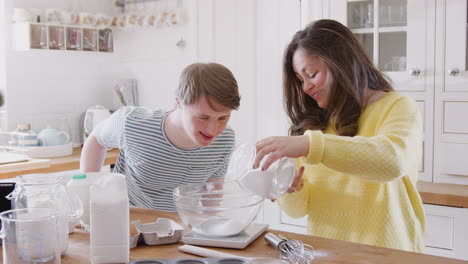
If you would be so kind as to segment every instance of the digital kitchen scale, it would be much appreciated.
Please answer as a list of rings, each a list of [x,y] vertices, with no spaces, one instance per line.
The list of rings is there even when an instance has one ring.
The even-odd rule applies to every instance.
[[[182,237],[182,241],[187,244],[194,245],[205,246],[218,247],[229,248],[242,249],[246,247],[254,240],[267,230],[268,226],[267,224],[261,224],[253,223],[242,232],[238,234],[233,236],[223,237],[211,237],[203,236],[192,231],[186,235]]]

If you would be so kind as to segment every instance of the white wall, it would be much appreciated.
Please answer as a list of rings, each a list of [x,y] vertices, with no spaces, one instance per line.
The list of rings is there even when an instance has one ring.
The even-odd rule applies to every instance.
[[[190,44],[193,37],[190,19],[191,13],[187,14],[188,20],[186,25],[161,29],[115,30],[114,53],[34,50],[28,51],[15,51],[11,44],[11,17],[14,7],[37,8],[44,10],[48,8],[60,8],[97,13],[117,14],[118,10],[113,5],[113,1],[71,0],[26,1],[8,0],[0,4],[5,11],[4,21],[5,41],[1,41],[5,46],[6,69],[0,71],[4,76],[3,80],[7,89],[7,106],[8,117],[6,130],[14,130],[18,122],[30,123],[37,132],[47,125],[58,126],[58,118],[65,117],[69,119],[75,144],[80,142],[80,116],[88,107],[99,104],[113,110],[117,108],[113,87],[120,78],[136,78],[139,83],[140,104],[149,107],[172,107],[174,100],[174,92],[180,71],[186,65],[194,60],[193,44],[184,49],[177,48],[175,44],[182,36]],[[184,1],[182,5],[190,5],[191,1]],[[188,12],[194,10],[193,5],[187,8]]]
[[[59,7],[90,12],[117,12],[111,0],[102,1],[52,0],[44,1],[8,0],[0,5],[6,12],[4,29],[6,30],[6,70],[0,72],[5,73],[7,90],[8,130],[13,130],[18,122],[30,122],[35,130],[40,130],[48,123],[54,123],[60,116],[67,116],[72,122],[72,131],[74,142],[79,142],[79,116],[89,106],[100,104],[112,109],[116,107],[113,86],[119,79],[134,78],[138,79],[140,105],[154,108],[172,108],[174,104],[174,94],[181,70],[187,65],[196,61],[213,61],[226,65],[234,74],[239,84],[241,97],[240,110],[233,113],[230,125],[235,129],[238,143],[253,143],[258,139],[268,135],[286,134],[286,120],[282,106],[281,87],[281,55],[286,39],[279,38],[277,34],[286,30],[280,26],[280,19],[290,19],[278,15],[281,9],[297,8],[299,1],[289,6],[290,1],[280,0],[271,1],[231,0],[220,1],[212,0],[195,0],[173,1],[183,5],[186,12],[186,22],[183,26],[161,29],[114,30],[114,53],[105,53],[35,50],[23,52],[13,50],[10,43],[11,35],[10,17],[13,7],[35,7],[43,9],[50,7]],[[182,38],[188,43],[184,49],[176,47],[175,43]],[[298,24],[295,18],[285,24]]]
[[[198,0],[196,24],[197,50],[196,59],[200,61],[214,61],[222,64],[226,66],[232,71],[238,82],[241,96],[241,104],[239,110],[233,113],[230,124],[235,130],[237,143],[254,143],[256,138],[256,80],[257,75],[256,46],[257,37],[258,33],[256,25],[256,18],[257,12],[256,1],[246,0],[227,0],[223,1],[209,0]]]
[[[78,142],[79,115],[88,107],[97,103],[110,107],[113,101],[111,95],[112,85],[122,70],[113,62],[117,55],[111,54],[84,52],[33,50],[29,51],[15,51],[12,46],[11,18],[14,7],[37,8],[44,10],[48,8],[63,8],[71,10],[85,10],[92,13],[105,12],[113,9],[110,1],[80,1],[81,6],[74,1],[52,0],[45,1],[7,0],[0,3],[5,10],[4,22],[6,54],[6,69],[2,71],[5,75],[7,95],[6,102],[6,110],[8,114],[7,130],[13,130],[19,122],[30,123],[37,132],[48,124],[55,125],[59,117],[68,117],[72,128],[73,141]]]
[[[156,29],[148,29],[120,30],[116,31],[115,42],[119,57],[117,63],[122,69],[121,78],[136,78],[138,82],[139,101],[140,105],[152,108],[158,108],[173,109],[175,102],[175,89],[177,88],[179,76],[183,68],[189,64],[195,61],[196,46],[194,40],[194,35],[196,23],[196,5],[197,1],[186,0],[184,1],[168,1],[169,8],[176,8],[178,5],[183,7],[183,24],[175,27],[164,27]],[[185,48],[180,48],[175,45],[179,40],[183,40],[187,43]],[[136,8],[142,5],[136,5]]]

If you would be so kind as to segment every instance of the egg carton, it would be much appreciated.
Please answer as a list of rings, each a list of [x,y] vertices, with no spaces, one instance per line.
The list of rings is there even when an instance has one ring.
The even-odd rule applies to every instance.
[[[148,259],[136,260],[129,263],[131,264],[252,264],[251,260],[236,258],[182,258],[178,259]]]
[[[131,221],[137,230],[137,234],[133,236],[130,236],[130,248],[135,248],[139,240],[148,245],[156,245],[171,244],[179,242],[182,237],[182,234],[184,230],[182,226],[178,224],[174,221],[166,218],[158,218],[155,222],[147,223],[142,224],[140,220]]]

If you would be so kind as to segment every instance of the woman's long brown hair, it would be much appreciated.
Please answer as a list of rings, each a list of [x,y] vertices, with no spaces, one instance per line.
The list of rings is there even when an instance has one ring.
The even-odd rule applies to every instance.
[[[367,102],[367,89],[387,91],[393,91],[389,79],[375,66],[351,31],[346,27],[337,21],[323,19],[309,25],[304,29],[296,33],[285,51],[283,66],[283,90],[285,97],[285,109],[291,121],[291,126],[289,130],[290,135],[301,135],[307,130],[325,130],[331,121],[338,135],[347,136],[356,136],[358,129],[358,120]],[[314,100],[303,92],[302,86],[294,71],[292,60],[294,53],[299,48],[304,49],[309,55],[316,56],[323,62],[328,72],[330,89],[327,109],[321,109]]]

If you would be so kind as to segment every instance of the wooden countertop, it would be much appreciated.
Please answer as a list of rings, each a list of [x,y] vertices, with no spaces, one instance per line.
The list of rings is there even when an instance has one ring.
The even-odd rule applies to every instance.
[[[46,158],[50,161],[42,166],[38,166],[31,168],[30,164],[24,163],[16,163],[15,166],[17,166],[17,170],[3,173],[0,173],[0,179],[14,178],[19,175],[37,173],[46,173],[63,171],[79,169],[79,164],[81,151],[80,147],[73,149],[72,155],[68,156],[52,158]],[[115,164],[119,154],[119,149],[113,149],[110,151],[108,151],[104,162],[105,165]]]
[[[424,203],[429,204],[448,206],[457,207],[468,208],[468,185],[463,185],[443,183],[418,182],[417,187],[422,199]]]
[[[441,183],[419,182],[418,183],[417,187],[424,203],[429,204],[468,208],[468,185],[462,185]],[[0,173],[0,179],[13,178],[19,175],[35,173],[45,173],[79,169],[79,164],[81,148],[74,148],[72,155],[63,157],[50,158],[50,161],[42,166],[31,167],[31,165],[22,167],[21,168],[20,163],[14,164],[17,166],[17,170],[4,173]],[[119,156],[119,149],[108,150],[104,165],[114,164]]]
[[[314,263],[341,263],[345,264],[360,263],[400,263],[423,264],[442,263],[447,264],[468,263],[467,261],[460,260],[390,249],[317,237],[292,233],[270,230],[268,231],[277,234],[282,234],[291,239],[298,239],[314,247],[315,251],[315,258]],[[197,258],[199,257],[184,253],[178,250],[178,246],[182,245],[182,241],[177,244],[154,246],[139,245],[135,248],[130,250],[130,262],[138,259],[191,258]],[[89,263],[90,246],[89,241],[89,234],[77,228],[74,233],[70,234],[68,249],[65,254],[61,259],[63,264],[72,264]],[[236,249],[210,248],[215,250],[246,257],[266,257],[279,258],[279,253],[264,240],[263,234],[246,248],[241,250]],[[153,222],[158,217],[163,217],[175,220],[180,223],[180,221],[176,213],[170,213],[150,209],[136,208],[131,208],[130,213],[131,220],[139,219],[143,222]]]

